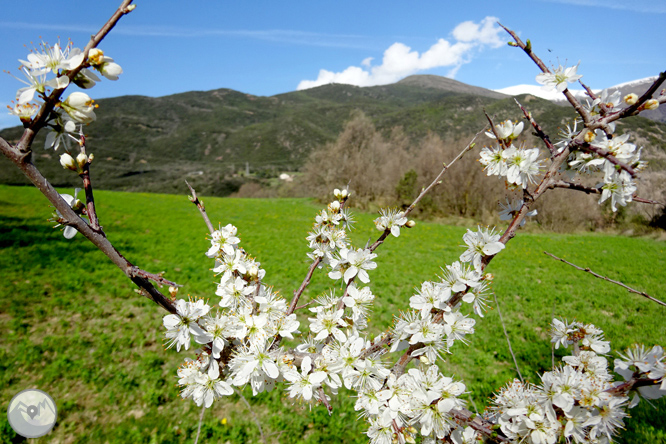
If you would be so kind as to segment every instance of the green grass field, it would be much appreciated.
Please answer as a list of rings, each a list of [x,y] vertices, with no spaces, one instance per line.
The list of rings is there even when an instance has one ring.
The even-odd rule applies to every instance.
[[[32,387],[46,391],[56,400],[59,418],[53,433],[35,442],[131,442],[135,443],[192,442],[200,410],[191,402],[180,401],[175,370],[186,355],[162,348],[162,310],[136,293],[130,281],[79,234],[69,241],[46,220],[54,210],[35,189],[0,186],[0,391],[4,406],[20,390]],[[663,300],[666,293],[666,243],[648,239],[592,234],[558,235],[546,233],[520,233],[487,269],[495,275],[494,287],[523,376],[538,383],[538,373],[551,368],[551,349],[546,329],[553,315],[592,323],[604,329],[614,351],[636,342],[666,345],[666,308],[553,260],[542,253],[547,251],[623,282]],[[166,271],[165,277],[184,285],[180,293],[214,298],[215,282],[211,261],[203,255],[208,248],[207,231],[195,207],[183,196],[100,192],[96,196],[101,223],[111,242],[133,263],[152,272]],[[356,420],[351,394],[342,391],[332,404],[335,410],[330,418],[323,407],[294,404],[281,388],[254,398],[245,390],[252,411],[236,396],[206,412],[200,442],[261,442],[252,414],[257,414],[269,443],[365,443],[365,424]],[[267,272],[265,280],[287,297],[298,287],[308,267],[306,236],[319,206],[303,199],[255,200],[204,198],[212,222],[237,225],[242,246],[260,261]],[[378,302],[371,323],[373,333],[387,328],[397,311],[406,308],[413,288],[435,277],[442,266],[457,259],[462,250],[464,228],[419,222],[415,228],[387,241],[378,251],[378,267],[369,277]],[[516,375],[495,308],[479,320],[468,347],[458,343],[442,365],[443,373],[462,378],[469,388],[470,409],[483,409],[491,393]],[[662,398],[655,410],[643,402],[632,412],[621,442],[666,442],[666,426],[663,421],[666,404]],[[358,214],[353,239],[359,245],[378,236],[370,214]],[[331,279],[319,272],[304,297],[308,300],[324,291]],[[3,413],[0,442],[21,442],[12,432]]]

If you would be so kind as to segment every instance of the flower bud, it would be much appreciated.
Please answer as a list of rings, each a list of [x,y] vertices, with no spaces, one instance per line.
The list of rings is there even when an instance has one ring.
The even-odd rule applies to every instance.
[[[638,101],[638,97],[636,94],[632,93],[631,93],[629,94],[628,94],[623,98],[624,102],[628,104],[629,105],[633,105]]]
[[[63,153],[60,157],[60,162],[63,167],[63,168],[72,170],[73,171],[77,171],[77,165],[75,160],[71,155],[67,153]]]
[[[584,137],[584,141],[588,143],[590,143],[594,140],[596,136],[594,132],[592,131],[587,131],[587,132]]]
[[[83,153],[81,153],[77,156],[76,161],[79,171],[81,171],[84,169],[83,168],[88,161],[88,157]]]
[[[169,293],[172,298],[175,298],[178,292],[178,287],[170,286],[169,289]]]
[[[84,205],[81,200],[77,199],[76,199],[74,203],[71,206],[74,211],[78,214],[79,213],[84,209]]]
[[[416,224],[417,223],[413,220],[408,220],[405,224],[406,227],[409,228],[413,228]]]
[[[251,280],[255,280],[258,278],[259,270],[257,266],[256,265],[252,265],[248,270],[248,274]]]
[[[81,92],[72,92],[66,100],[60,103],[60,107],[76,122],[86,124],[90,123],[96,119],[94,111],[96,107],[93,100],[86,94]]]
[[[426,355],[421,355],[419,358],[419,359],[422,363],[426,365],[430,364],[430,362]]]
[[[643,106],[643,109],[648,110],[653,110],[658,108],[659,107],[659,103],[658,101],[654,99],[650,99],[645,102]]]
[[[336,201],[331,202],[329,205],[330,209],[334,212],[338,212],[339,211],[341,206],[340,202],[336,200]]]
[[[347,189],[343,189],[341,190],[336,188],[334,191],[334,195],[337,199],[341,201],[346,199],[347,198],[349,193],[348,193]]]

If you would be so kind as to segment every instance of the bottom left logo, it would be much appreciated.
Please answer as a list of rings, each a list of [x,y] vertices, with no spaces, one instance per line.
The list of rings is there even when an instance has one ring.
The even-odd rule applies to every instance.
[[[8,418],[10,425],[15,432],[20,435],[27,438],[34,438],[42,436],[50,432],[57,420],[57,409],[54,401],[46,392],[36,389],[27,389],[20,392],[13,397],[9,405],[7,412]]]

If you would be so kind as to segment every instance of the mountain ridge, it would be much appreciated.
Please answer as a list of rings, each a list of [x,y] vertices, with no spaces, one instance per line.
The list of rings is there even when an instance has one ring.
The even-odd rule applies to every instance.
[[[380,131],[386,133],[399,126],[414,143],[432,132],[449,141],[472,136],[487,124],[483,109],[498,121],[522,117],[513,98],[450,79],[419,75],[406,78],[394,84],[368,87],[334,84],[270,96],[257,96],[225,88],[208,91],[194,91],[161,97],[125,96],[98,100],[97,122],[85,127],[89,150],[98,159],[93,166],[96,188],[136,191],[181,192],[185,178],[206,194],[225,195],[237,189],[247,171],[257,177],[275,177],[281,172],[298,170],[313,150],[335,140],[352,113],[360,110],[369,117]],[[531,96],[520,96],[521,103],[527,106],[551,137],[556,137],[559,128],[575,117],[573,110]],[[44,132],[35,140],[33,161],[56,186],[77,186],[77,178],[61,168],[57,153],[43,149]],[[629,126],[640,132],[646,140],[663,149],[662,134],[666,133],[666,125],[661,126],[637,116]],[[0,161],[0,184],[26,184],[26,179],[3,157]],[[23,127],[15,127],[0,131],[0,136],[11,142],[19,139]]]

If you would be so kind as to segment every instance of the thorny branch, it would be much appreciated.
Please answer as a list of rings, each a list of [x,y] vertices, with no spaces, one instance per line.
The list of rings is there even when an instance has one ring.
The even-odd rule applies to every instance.
[[[570,182],[562,180],[557,180],[559,181],[554,181],[548,186],[552,189],[557,188],[569,189],[583,192],[587,194],[601,194],[602,190],[597,187],[586,186],[578,183]],[[631,197],[634,202],[636,202],[657,205],[666,205],[665,203],[657,201],[644,198],[635,195]]]
[[[535,131],[537,136],[541,138],[544,143],[551,153],[551,157],[556,155],[557,151],[556,149],[550,140],[549,136],[543,131],[541,127],[533,118],[530,112],[529,112],[519,103],[517,99],[514,99],[516,103],[522,111],[524,115],[525,119],[529,121]]]
[[[594,272],[589,268],[583,268],[556,256],[548,252],[544,251],[544,255],[545,254],[555,259],[573,267],[579,270],[584,271],[596,277],[620,286],[624,288],[630,292],[646,297],[646,298],[663,306],[666,306],[666,303],[659,300],[642,291],[636,290],[619,281],[614,280],[607,277]]]
[[[499,26],[503,28],[515,41],[514,45],[522,49],[535,63],[539,67],[543,73],[549,73],[551,72],[541,59],[532,51],[531,46],[526,45],[517,35],[516,33],[498,22]],[[568,101],[581,117],[586,125],[592,121],[590,114],[585,110],[581,104],[569,90],[565,89],[563,93]]]

